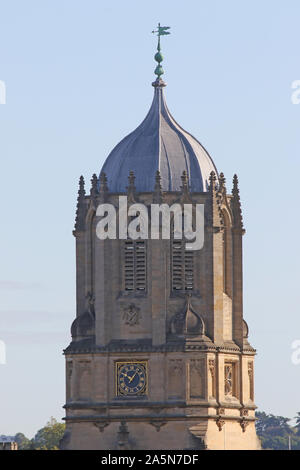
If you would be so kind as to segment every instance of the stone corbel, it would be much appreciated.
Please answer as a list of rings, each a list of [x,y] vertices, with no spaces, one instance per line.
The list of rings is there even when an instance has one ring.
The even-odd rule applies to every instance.
[[[218,427],[219,431],[222,431],[222,429],[225,423],[225,420],[222,419],[220,415],[216,420],[216,423]]]
[[[94,425],[98,428],[100,432],[103,432],[105,428],[106,427],[110,424],[109,421],[97,421],[99,422],[94,422]]]
[[[148,423],[155,427],[157,432],[159,432],[162,426],[166,425],[167,423],[166,421],[158,420],[153,420]]]
[[[245,432],[248,425],[249,425],[249,421],[247,420],[243,417],[241,421],[240,420],[240,424],[242,428],[243,432]]]

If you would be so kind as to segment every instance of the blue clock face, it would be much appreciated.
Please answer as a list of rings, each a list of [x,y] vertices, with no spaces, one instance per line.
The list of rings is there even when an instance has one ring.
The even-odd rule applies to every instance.
[[[145,395],[147,386],[147,377],[146,362],[125,362],[123,363],[117,363],[117,394],[120,395],[126,396]]]

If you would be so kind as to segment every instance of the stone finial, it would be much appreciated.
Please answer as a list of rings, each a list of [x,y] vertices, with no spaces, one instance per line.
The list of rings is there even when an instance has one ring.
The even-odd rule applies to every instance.
[[[135,180],[135,176],[133,171],[131,170],[129,173],[128,180],[128,184],[129,182],[127,189],[128,198],[128,202],[135,202],[136,198],[136,193]]]
[[[100,188],[99,190],[100,198],[103,202],[105,200],[108,192],[107,178],[105,173],[103,171],[100,175]]]
[[[133,186],[135,190],[134,182],[135,184],[135,176],[133,171],[131,170],[129,173],[128,179],[129,185],[129,187],[133,188]]]
[[[182,184],[181,189],[183,190],[185,190],[183,189],[188,190],[188,176],[186,170],[184,170],[181,177]]]
[[[220,195],[224,197],[226,194],[226,180],[223,173],[221,172],[219,176],[219,191]]]
[[[98,179],[96,174],[94,173],[92,176],[91,182],[91,186],[90,193],[92,197],[96,197],[98,193]]]
[[[85,184],[83,176],[80,176],[79,183],[79,187],[77,201],[77,205],[75,223],[75,231],[84,230],[85,224],[86,207],[85,206]]]
[[[238,178],[236,174],[235,174],[233,178],[233,186],[232,193],[233,197],[231,201],[231,205],[233,216],[233,224],[234,228],[239,229],[244,233],[245,231],[243,226],[243,222],[241,206],[240,199],[238,184]]]
[[[210,192],[215,191],[216,187],[216,175],[214,171],[213,170],[210,174],[209,178],[210,186],[209,184]]]
[[[189,189],[189,179],[186,170],[184,170],[181,177],[182,184],[180,188],[181,190],[181,202],[191,202],[190,194]]]
[[[162,202],[163,198],[163,196],[161,184],[161,177],[159,169],[158,171],[157,169],[155,179],[155,183],[153,195],[153,202],[156,203],[160,204]]]
[[[237,174],[234,174],[233,179],[233,188],[232,192],[233,196],[235,194],[239,194],[238,181],[238,179]]]
[[[79,181],[79,186],[78,195],[83,196],[81,195],[85,196],[85,183],[84,178],[81,174]]]
[[[98,194],[98,179],[96,174],[94,173],[92,176],[91,183],[91,187],[90,192],[92,205],[96,208],[96,201]]]
[[[214,171],[213,170],[210,174],[209,181],[210,181],[209,190],[211,201],[211,209],[210,218],[212,226],[216,229],[219,230],[223,228],[223,220],[221,208],[221,203],[220,196],[217,190],[216,179],[217,181],[216,175]]]

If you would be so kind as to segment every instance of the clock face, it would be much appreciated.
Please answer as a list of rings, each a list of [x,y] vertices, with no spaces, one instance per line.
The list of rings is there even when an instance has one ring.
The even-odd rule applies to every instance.
[[[137,361],[133,362],[116,362],[116,371],[117,379],[116,383],[117,387],[117,396],[133,396],[146,395],[147,391],[147,363],[144,361]]]

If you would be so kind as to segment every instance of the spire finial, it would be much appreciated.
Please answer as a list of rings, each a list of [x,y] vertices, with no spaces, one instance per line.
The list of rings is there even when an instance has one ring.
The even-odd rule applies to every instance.
[[[238,182],[238,178],[236,174],[234,174],[233,181],[233,186],[232,193],[233,197],[231,201],[232,210],[234,217],[234,226],[242,231],[242,234],[246,233],[245,232],[243,225],[243,219],[242,215],[240,198],[239,191]]]
[[[129,173],[128,179],[128,183],[129,183],[126,189],[127,189],[128,197],[128,201],[132,203],[135,202],[136,191],[135,182],[135,176],[133,171],[131,170]]]
[[[222,171],[219,176],[219,191],[221,196],[225,196],[226,194],[226,180],[224,175]]]
[[[134,172],[131,170],[129,173],[128,179],[129,185],[129,187],[134,188],[135,178]]]
[[[212,192],[214,192],[216,188],[216,175],[214,171],[211,171],[209,178],[210,186],[211,193]]]
[[[96,196],[98,192],[98,179],[96,174],[94,173],[92,176],[91,182],[91,186],[90,193],[92,196]]]
[[[91,187],[90,192],[92,203],[93,201],[94,206],[96,205],[96,201],[98,192],[98,179],[96,174],[94,173],[92,176],[91,183]]]
[[[163,62],[163,57],[161,53],[160,38],[160,36],[165,35],[169,35],[170,33],[168,30],[171,28],[168,26],[160,26],[159,22],[158,25],[157,30],[153,30],[152,33],[157,33],[158,39],[157,52],[154,57],[156,62],[158,62],[158,64],[154,72],[157,76],[157,81],[159,82],[160,81],[160,77],[164,74],[164,71],[161,65],[162,60]]]
[[[163,196],[161,182],[161,177],[160,172],[158,169],[156,172],[155,180],[155,184],[153,196],[153,202],[156,203],[161,203],[163,199]]]
[[[74,235],[77,230],[84,230],[85,224],[86,207],[85,204],[85,182],[83,176],[80,176],[79,182],[79,186],[77,202],[76,214],[75,223],[75,228]]]
[[[188,175],[186,170],[184,170],[181,177],[182,185],[180,186],[181,192],[181,197],[180,199],[182,203],[189,202],[191,202],[190,194],[189,181]]]
[[[105,173],[103,172],[101,172],[99,180],[100,180],[100,186],[99,193],[101,197],[102,200],[104,201],[107,195],[108,191],[107,178]]]

